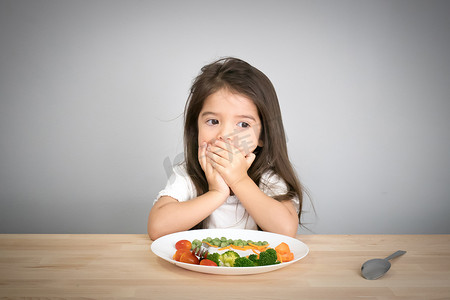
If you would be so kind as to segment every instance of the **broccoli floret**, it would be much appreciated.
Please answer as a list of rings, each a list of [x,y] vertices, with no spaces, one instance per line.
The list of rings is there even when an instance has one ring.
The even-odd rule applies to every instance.
[[[220,261],[222,262],[223,266],[232,267],[233,267],[236,259],[240,257],[239,254],[234,251],[230,250],[220,255]]]
[[[212,253],[207,255],[207,259],[208,259],[215,262],[217,265],[218,267],[220,264],[220,254],[216,252],[217,253]]]
[[[256,264],[257,260],[258,260],[258,256],[256,254],[252,254],[248,256],[249,260],[250,260]]]
[[[265,251],[261,252],[259,255],[259,259],[257,260],[257,264],[260,266],[272,265],[278,263],[277,260],[277,254],[275,250],[271,248],[270,248]]]
[[[248,258],[246,257],[240,257],[236,259],[234,263],[234,267],[251,267],[255,266],[255,263]]]

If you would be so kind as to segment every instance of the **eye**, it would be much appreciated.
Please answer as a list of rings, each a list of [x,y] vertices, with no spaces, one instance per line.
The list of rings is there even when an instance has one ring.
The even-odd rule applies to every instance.
[[[216,119],[208,119],[206,122],[206,124],[211,125],[215,125],[219,124],[219,121]]]
[[[251,126],[247,123],[245,122],[240,122],[236,124],[238,125],[237,126],[244,128],[247,128]]]

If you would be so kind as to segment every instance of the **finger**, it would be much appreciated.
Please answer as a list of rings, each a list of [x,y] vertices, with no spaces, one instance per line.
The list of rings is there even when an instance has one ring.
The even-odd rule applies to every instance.
[[[215,154],[225,159],[228,159],[228,161],[231,157],[232,153],[227,150],[217,146],[211,145],[209,147],[208,145],[207,151]]]
[[[242,157],[245,157],[245,153],[238,148],[233,145],[231,140],[227,139],[226,141],[221,140],[217,140],[214,145],[219,148],[224,152],[217,152],[220,156],[227,159],[230,161],[234,160],[233,159],[233,155],[242,155]]]
[[[207,145],[206,142],[204,142],[199,146],[198,155],[198,159],[202,169],[204,170],[202,171],[207,171],[205,170],[206,164],[206,149]]]
[[[224,169],[224,167],[209,157],[207,159],[208,165],[210,165],[212,169],[212,172],[216,172],[220,174]]]
[[[206,163],[205,169],[205,173],[207,177],[207,178],[211,176],[212,176],[212,175],[214,171],[214,169],[209,158],[207,157],[205,157],[205,165]]]
[[[213,166],[216,167],[217,164],[220,165],[224,166],[228,161],[228,159],[222,157],[214,152],[212,152],[207,150],[206,154],[209,159],[213,162]]]
[[[233,154],[240,154],[244,157],[246,156],[247,152],[245,152],[243,148],[242,150],[238,143],[238,138],[236,138],[232,141],[231,139],[227,139],[227,141],[226,141],[228,144],[230,149]],[[245,146],[248,144],[244,143]]]
[[[249,168],[252,164],[254,161],[256,157],[256,155],[255,154],[251,152],[252,153],[250,153],[245,157],[247,164],[247,168]]]
[[[235,148],[232,143],[230,139],[224,140],[219,140],[219,139],[214,142],[214,146],[218,147],[222,149],[227,152],[233,152],[233,148]]]

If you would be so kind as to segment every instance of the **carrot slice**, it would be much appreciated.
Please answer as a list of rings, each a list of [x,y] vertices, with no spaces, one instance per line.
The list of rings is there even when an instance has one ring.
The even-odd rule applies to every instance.
[[[277,252],[277,259],[281,264],[283,262],[282,255],[281,257],[280,253]]]
[[[284,254],[278,254],[277,256],[280,261],[281,262],[288,262],[293,260],[294,258],[294,256],[292,252]]]
[[[281,262],[286,262],[291,261],[294,259],[294,255],[290,250],[289,246],[286,243],[282,242],[281,244],[276,247],[275,248],[275,249],[277,253],[277,260]]]
[[[231,248],[238,250],[246,251],[252,249],[252,247],[248,246],[241,246],[231,245]]]
[[[247,243],[251,246],[257,250],[261,252],[266,251],[269,246],[269,244],[264,245],[260,246],[256,245],[252,243]]]
[[[291,252],[289,246],[285,243],[284,242],[280,243],[276,248],[275,246],[275,249],[277,252],[282,254],[289,253]]]
[[[212,244],[206,241],[204,241],[202,242],[212,247],[214,247],[218,248],[218,246]]]
[[[291,251],[288,255],[289,262],[290,260],[291,262],[294,258],[294,255]]]

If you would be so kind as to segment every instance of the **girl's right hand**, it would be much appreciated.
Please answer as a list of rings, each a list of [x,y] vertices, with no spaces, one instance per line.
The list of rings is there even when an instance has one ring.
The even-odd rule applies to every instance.
[[[200,164],[202,168],[205,173],[207,181],[208,181],[209,191],[215,191],[224,194],[228,197],[230,194],[230,189],[223,178],[213,166],[211,160],[207,157],[206,153],[207,143],[203,142],[199,148],[198,155],[198,159]]]

